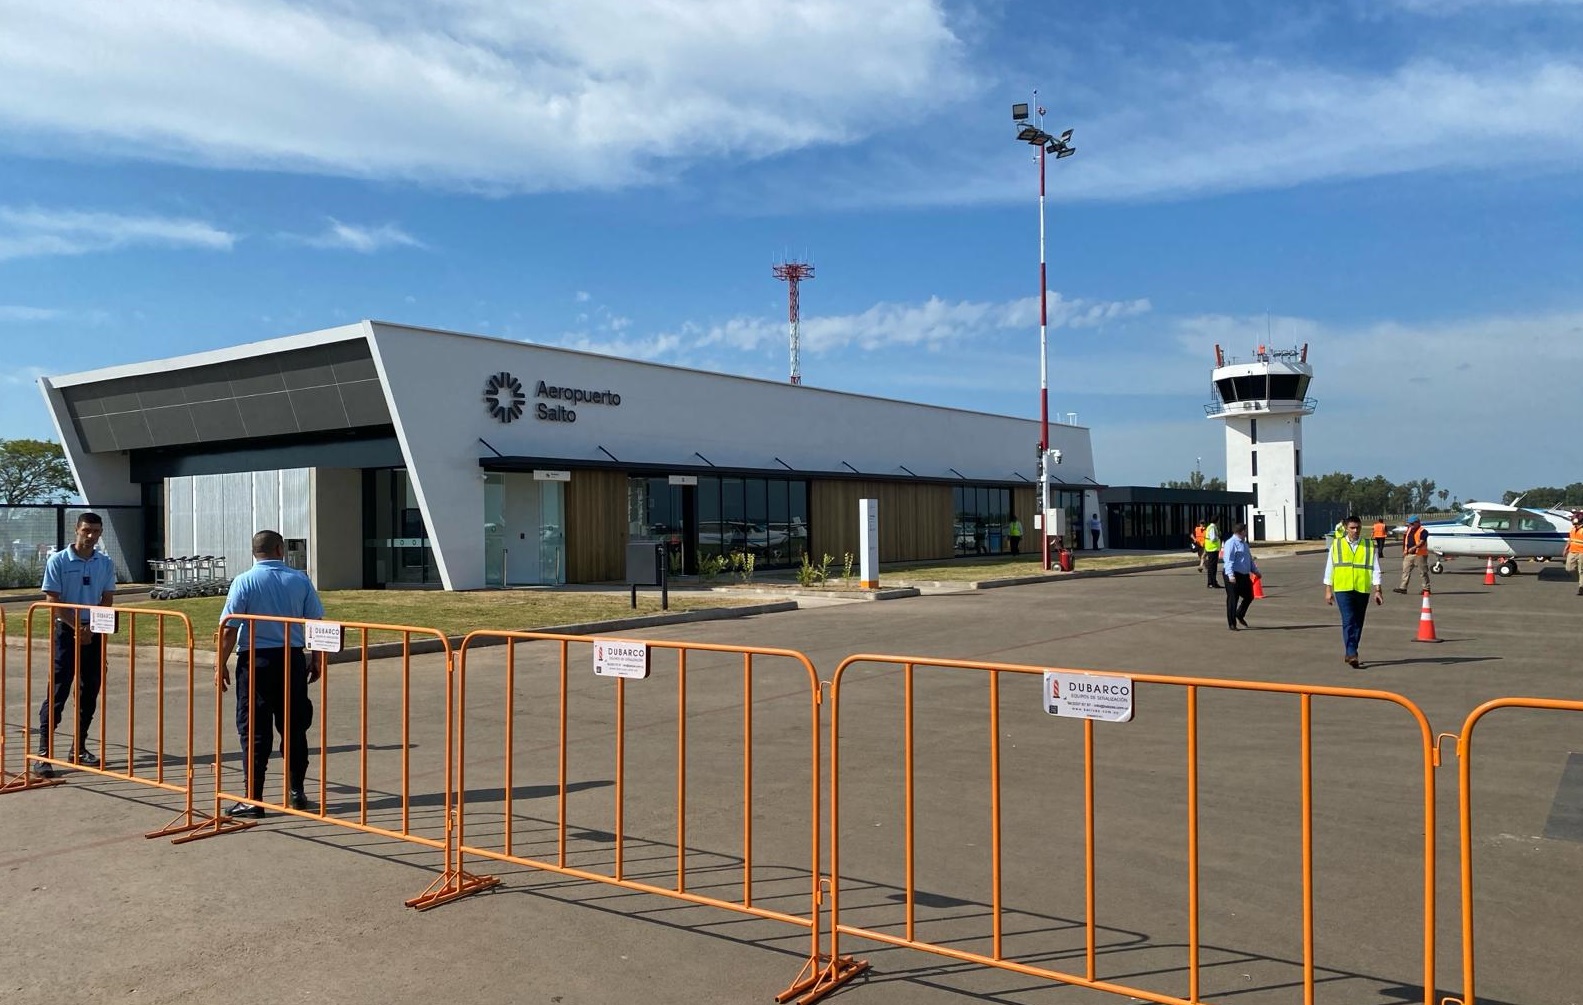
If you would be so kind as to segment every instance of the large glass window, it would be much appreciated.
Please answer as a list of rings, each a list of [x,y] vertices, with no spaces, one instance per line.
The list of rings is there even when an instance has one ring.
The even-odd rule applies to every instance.
[[[778,479],[699,476],[696,487],[669,485],[669,478],[631,478],[629,484],[629,532],[632,540],[665,540],[674,574],[695,572],[699,557],[745,553],[753,555],[759,568],[796,566],[808,550],[808,494],[806,482]]]
[[[365,582],[371,586],[396,586],[437,585],[441,582],[434,559],[431,545],[410,477],[404,469],[374,469],[364,471],[365,529]]]
[[[985,555],[1009,552],[1010,544],[1006,529],[1012,514],[1011,489],[987,486],[956,485],[952,487],[954,516],[953,549],[957,556]]]

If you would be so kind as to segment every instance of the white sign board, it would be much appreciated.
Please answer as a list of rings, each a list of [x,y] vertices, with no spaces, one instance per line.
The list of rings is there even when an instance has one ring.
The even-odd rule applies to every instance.
[[[89,624],[91,632],[101,634],[114,634],[117,630],[117,613],[113,608],[99,607],[91,607],[89,611]]]
[[[307,621],[304,626],[305,647],[308,651],[336,653],[343,649],[343,626],[339,623],[319,621]]]
[[[596,675],[634,679],[644,679],[650,675],[648,643],[617,639],[595,639],[593,643],[594,651],[594,671]]]
[[[668,484],[682,486],[697,486],[698,482],[698,476],[694,475],[670,475],[668,479]]]
[[[535,470],[533,473],[534,480],[539,481],[562,482],[570,482],[572,473],[568,470]]]
[[[875,499],[860,499],[859,504],[860,536],[860,586],[866,589],[873,589],[879,587],[879,501]]]
[[[1117,675],[1080,673],[1057,671],[1044,671],[1043,703],[1045,711],[1052,715],[1075,717],[1104,721],[1127,722],[1133,718],[1133,681],[1129,678]]]

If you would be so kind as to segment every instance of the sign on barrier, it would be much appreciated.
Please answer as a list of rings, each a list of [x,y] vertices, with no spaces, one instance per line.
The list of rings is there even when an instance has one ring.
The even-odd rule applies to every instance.
[[[90,629],[93,633],[112,635],[118,631],[117,611],[113,608],[95,607],[89,610],[89,621]]]
[[[631,679],[646,679],[650,673],[650,652],[646,643],[620,639],[594,639],[593,644],[593,667],[595,675]]]
[[[336,622],[308,621],[304,623],[305,648],[312,652],[338,653],[342,651],[344,642],[344,629],[342,624]]]
[[[1130,722],[1133,716],[1133,681],[1128,677],[1047,670],[1044,674],[1044,710],[1051,715],[1117,722]]]

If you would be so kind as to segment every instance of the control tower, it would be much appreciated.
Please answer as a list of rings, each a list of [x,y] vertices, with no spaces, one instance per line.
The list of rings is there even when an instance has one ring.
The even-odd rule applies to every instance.
[[[1318,402],[1306,396],[1313,372],[1307,360],[1308,345],[1295,349],[1274,349],[1261,345],[1245,358],[1228,357],[1216,344],[1216,364],[1212,375],[1214,400],[1204,407],[1208,418],[1225,422],[1227,490],[1253,493],[1254,500],[1247,518],[1251,540],[1297,540],[1303,537],[1303,504],[1300,482],[1302,471],[1302,418],[1314,412]],[[1229,535],[1229,528],[1220,529],[1223,536]]]

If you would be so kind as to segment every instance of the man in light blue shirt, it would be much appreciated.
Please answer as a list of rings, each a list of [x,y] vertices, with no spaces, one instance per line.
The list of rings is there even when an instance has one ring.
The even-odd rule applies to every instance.
[[[310,811],[303,787],[307,766],[307,731],[314,717],[307,686],[319,679],[319,664],[309,667],[304,657],[302,624],[230,619],[234,614],[303,619],[323,619],[325,609],[308,575],[290,568],[283,562],[284,540],[278,532],[266,529],[252,538],[253,566],[233,581],[220,619],[219,684],[222,693],[230,684],[229,658],[238,647],[236,725],[244,751],[252,751],[247,761],[249,802],[238,802],[228,810],[228,816],[259,819],[263,816],[264,781],[275,732],[280,734],[286,753],[286,770],[290,780],[289,805],[295,810]],[[289,683],[290,732],[287,736],[287,688]]]
[[[77,684],[77,722],[72,761],[85,767],[99,767],[100,760],[86,747],[101,688],[103,647],[101,635],[89,631],[89,611],[81,608],[53,608],[53,687],[39,709],[39,757],[52,757],[52,736],[55,725],[60,721],[75,680]],[[47,603],[109,607],[113,604],[116,576],[113,560],[95,549],[104,530],[101,517],[89,511],[78,515],[72,545],[47,558],[42,586]],[[37,763],[34,769],[42,777],[52,777],[55,769],[46,761]]]
[[[1223,543],[1221,561],[1225,582],[1226,605],[1228,628],[1235,631],[1240,627],[1248,627],[1245,616],[1253,598],[1253,578],[1259,572],[1246,539],[1247,527],[1246,523],[1237,523],[1234,528],[1232,536]]]

